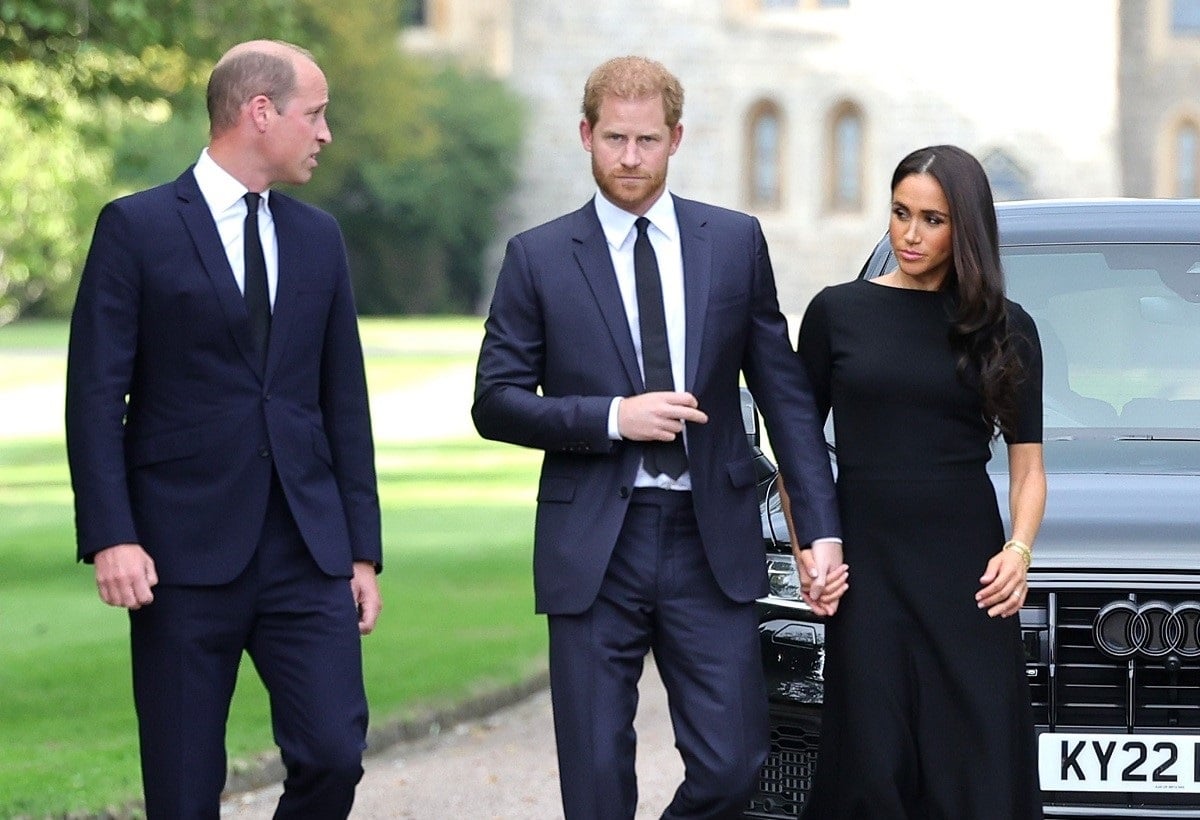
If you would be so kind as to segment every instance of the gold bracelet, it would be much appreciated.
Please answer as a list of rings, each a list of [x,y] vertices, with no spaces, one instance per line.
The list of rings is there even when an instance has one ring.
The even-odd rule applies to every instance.
[[[1021,555],[1027,569],[1030,567],[1032,559],[1032,551],[1030,547],[1022,541],[1015,539],[1010,539],[1003,545],[1002,549],[1014,551]]]

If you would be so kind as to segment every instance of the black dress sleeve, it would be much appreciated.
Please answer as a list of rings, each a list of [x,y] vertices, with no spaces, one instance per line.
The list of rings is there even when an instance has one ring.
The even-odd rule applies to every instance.
[[[1036,324],[1026,311],[1014,302],[1008,302],[1008,323],[1024,372],[1022,380],[1018,386],[1016,399],[1017,415],[1016,431],[1004,436],[1007,444],[1030,443],[1041,443],[1043,439],[1043,409],[1042,405],[1043,377],[1042,352]]]
[[[832,355],[830,325],[828,311],[829,289],[825,288],[813,298],[805,312],[798,336],[797,352],[806,370],[813,390],[819,418],[823,424],[828,417],[831,404]]]

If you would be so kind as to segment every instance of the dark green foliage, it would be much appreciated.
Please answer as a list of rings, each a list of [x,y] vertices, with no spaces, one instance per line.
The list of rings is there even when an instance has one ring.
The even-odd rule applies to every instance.
[[[472,312],[481,298],[482,255],[493,235],[496,211],[514,181],[520,122],[517,100],[497,81],[452,65],[406,56],[397,45],[403,6],[356,0],[332,4],[310,0],[0,0],[0,138],[13,149],[0,153],[0,326],[24,313],[57,317],[69,312],[97,210],[110,197],[170,180],[195,159],[208,137],[203,93],[211,63],[235,41],[259,37],[288,40],[311,48],[330,79],[333,143],[323,154],[313,182],[294,193],[331,211],[343,222],[361,311],[374,314]]]
[[[285,38],[299,33],[291,0],[95,0],[0,0],[0,142],[9,147],[0,152],[0,326],[31,309],[46,315],[68,311],[98,205],[117,192],[111,184],[114,145],[129,123],[162,121],[168,114],[171,101],[190,92],[224,48],[230,31],[267,31]]]
[[[286,40],[299,34],[292,0],[201,0],[0,0],[0,60],[9,65],[33,61],[59,76],[65,87],[86,100],[111,95],[124,99],[169,97],[184,90],[230,43],[230,32],[263,32]],[[60,114],[64,97],[31,93],[22,88],[18,93],[28,113],[52,118]],[[0,87],[13,87],[0,78]]]
[[[332,101],[329,116],[335,142],[322,155],[322,166],[303,194],[337,215],[346,234],[360,312],[371,314],[473,312],[480,298],[483,278],[482,254],[494,234],[496,210],[514,182],[521,121],[518,100],[497,81],[455,66],[414,59],[396,49],[396,29],[380,25],[378,7],[370,0],[347,0],[334,11],[324,6],[313,6],[306,21],[312,42],[326,45],[317,54],[330,80]]]

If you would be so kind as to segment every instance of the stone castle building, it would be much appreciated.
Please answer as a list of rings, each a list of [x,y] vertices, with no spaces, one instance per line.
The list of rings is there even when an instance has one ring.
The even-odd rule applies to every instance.
[[[1131,196],[1200,197],[1200,0],[1124,0],[1120,7],[1119,118],[1121,181],[1123,193]]]
[[[930,143],[953,142],[975,153],[988,169],[998,200],[1042,196],[1112,196],[1120,193],[1115,145],[1118,0],[1015,0],[995,5],[966,0],[613,0],[602,3],[575,3],[562,0],[422,0],[403,39],[409,49],[446,52],[504,78],[525,102],[526,132],[519,186],[503,216],[496,261],[507,235],[578,207],[595,189],[577,133],[583,82],[591,68],[611,56],[635,53],[658,59],[679,76],[686,91],[683,144],[671,162],[670,187],[676,194],[752,212],[761,219],[772,253],[783,308],[796,316],[821,286],[853,277],[887,225],[890,173],[904,153]]]

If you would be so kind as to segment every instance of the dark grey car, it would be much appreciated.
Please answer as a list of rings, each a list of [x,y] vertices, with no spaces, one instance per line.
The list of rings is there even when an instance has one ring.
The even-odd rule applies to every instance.
[[[1038,326],[1045,362],[1044,413],[1048,503],[1030,574],[1031,591],[1021,617],[1030,693],[1039,735],[1039,765],[1048,818],[1200,818],[1200,200],[1065,200],[999,204],[997,210],[1009,295],[1032,315]],[[802,810],[815,758],[823,693],[824,630],[821,620],[797,599],[794,569],[772,477],[764,478],[763,521],[772,594],[761,601],[760,632],[772,703],[772,751],[747,818],[795,818]],[[873,278],[895,267],[885,237],[859,275]],[[998,446],[989,468],[1006,512],[1008,480],[1003,446]]]

